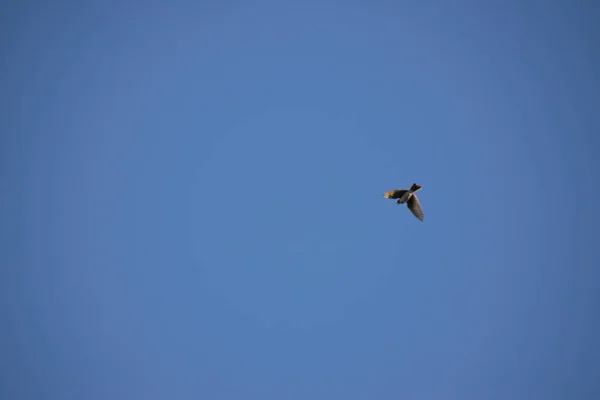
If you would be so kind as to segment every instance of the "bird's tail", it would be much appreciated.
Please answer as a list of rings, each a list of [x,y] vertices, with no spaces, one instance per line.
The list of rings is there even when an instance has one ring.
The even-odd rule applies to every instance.
[[[419,190],[420,188],[421,190],[421,186],[415,183],[413,183],[410,189],[411,192],[415,192]]]

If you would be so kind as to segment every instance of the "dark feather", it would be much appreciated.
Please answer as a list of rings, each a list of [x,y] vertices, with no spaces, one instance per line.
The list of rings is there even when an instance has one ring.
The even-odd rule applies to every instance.
[[[408,200],[407,202],[407,206],[414,216],[420,220],[423,221],[424,217],[424,215],[417,197],[416,194],[412,194]]]

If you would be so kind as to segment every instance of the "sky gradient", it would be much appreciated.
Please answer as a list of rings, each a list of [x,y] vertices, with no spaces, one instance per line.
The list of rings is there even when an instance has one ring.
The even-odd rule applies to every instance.
[[[600,398],[600,253],[597,229],[600,222],[600,52],[598,48],[600,6],[591,1],[255,1],[8,2],[0,18],[0,131],[0,249],[0,398],[13,400],[180,399],[429,399],[544,400]],[[414,181],[424,188],[418,193],[426,219],[422,222],[381,194],[390,189],[409,187]]]

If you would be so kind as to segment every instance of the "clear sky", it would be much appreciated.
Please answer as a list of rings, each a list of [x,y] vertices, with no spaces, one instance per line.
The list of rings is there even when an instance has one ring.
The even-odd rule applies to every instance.
[[[9,400],[184,399],[340,399],[583,400],[600,398],[600,212],[600,50],[599,4],[591,1],[258,1],[67,1],[5,1],[0,18],[0,168],[1,178],[0,217],[0,398]],[[424,187],[418,194],[426,217],[423,222],[381,195],[390,189],[407,187],[414,182]]]

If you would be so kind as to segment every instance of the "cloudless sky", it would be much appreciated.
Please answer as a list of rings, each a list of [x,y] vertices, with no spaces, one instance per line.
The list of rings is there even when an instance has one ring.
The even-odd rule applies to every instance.
[[[130,399],[487,399],[600,399],[600,234],[600,136],[600,5],[591,1],[272,1],[67,1],[5,1],[0,14],[0,194],[0,398],[9,400]],[[421,223],[405,208],[381,197],[386,190],[409,187],[414,181],[424,188],[418,193],[426,218]]]

